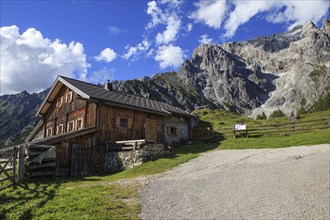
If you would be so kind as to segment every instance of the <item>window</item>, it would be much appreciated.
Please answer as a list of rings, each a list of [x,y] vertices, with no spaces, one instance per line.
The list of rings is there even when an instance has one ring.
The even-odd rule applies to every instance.
[[[132,127],[132,122],[133,122],[132,118],[124,117],[117,117],[116,120],[116,127],[118,128],[131,129]]]
[[[50,137],[52,134],[52,129],[50,126],[48,129],[47,127],[46,133],[46,137]]]
[[[57,126],[56,134],[59,135],[57,134],[62,134],[63,132],[63,124],[61,124]]]
[[[79,129],[83,128],[83,118],[79,118],[77,121],[77,129]]]
[[[175,127],[167,127],[167,134],[171,136],[177,136],[178,135],[177,132],[177,128]]]
[[[74,130],[75,129],[74,125],[74,121],[70,121],[67,126],[67,131],[69,132]]]
[[[61,97],[57,99],[56,107],[61,107],[63,102],[63,97]]]
[[[126,118],[120,118],[120,120],[119,127],[122,128],[127,128],[128,126],[128,119]]]
[[[72,101],[73,96],[73,92],[72,91],[66,94],[65,102],[68,103]]]

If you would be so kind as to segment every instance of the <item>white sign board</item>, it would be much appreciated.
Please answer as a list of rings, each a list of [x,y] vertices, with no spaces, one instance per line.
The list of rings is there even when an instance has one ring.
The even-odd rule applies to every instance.
[[[235,130],[246,130],[246,124],[235,124],[234,127]]]

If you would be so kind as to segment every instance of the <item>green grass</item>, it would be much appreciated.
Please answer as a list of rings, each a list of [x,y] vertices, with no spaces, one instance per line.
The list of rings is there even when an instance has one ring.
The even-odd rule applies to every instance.
[[[305,133],[299,133],[295,134],[291,133],[287,134],[287,136],[281,136],[278,134],[270,135],[266,135],[259,137],[251,137],[247,138],[243,137],[239,138],[227,138],[220,142],[218,149],[249,149],[272,148],[281,148],[294,146],[307,145],[312,145],[330,143],[330,129],[317,130]]]
[[[140,166],[116,174],[110,175],[76,178],[68,178],[36,179],[25,184],[8,188],[0,192],[0,219],[139,219],[140,207],[138,191],[142,186],[134,181],[130,182],[129,178],[159,173],[172,168],[189,160],[195,158],[201,153],[216,148],[218,144],[212,144],[196,143],[192,146],[176,148],[174,154],[145,163]],[[130,184],[121,184],[119,180],[126,180]]]
[[[308,132],[284,133],[288,136],[281,136],[283,133],[278,133],[256,137],[250,137],[248,138],[242,137],[234,139],[231,132],[225,136],[226,138],[220,142],[218,149],[243,149],[274,148],[278,148],[294,146],[330,143],[330,128],[326,129],[314,130]],[[249,127],[267,124],[286,123],[291,122],[288,117],[283,117],[266,120],[256,120],[221,110],[211,110],[205,109],[203,110],[197,110],[196,113],[204,122],[204,126],[208,126],[213,127],[214,130],[220,133],[225,130],[231,129],[235,123],[245,123]],[[300,116],[299,121],[305,121],[323,118],[330,118],[330,110],[318,112],[308,113]]]

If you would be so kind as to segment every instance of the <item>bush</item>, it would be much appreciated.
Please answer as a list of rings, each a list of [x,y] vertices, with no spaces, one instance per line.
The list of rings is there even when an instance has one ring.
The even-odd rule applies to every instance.
[[[330,109],[330,95],[328,95],[323,98],[321,98],[317,101],[314,104],[309,110],[309,112],[313,112],[322,111]]]
[[[276,110],[268,117],[270,118],[274,118],[286,116],[285,115],[280,109],[277,110]]]
[[[260,115],[259,116],[258,114],[256,119],[260,120],[264,120],[268,118],[267,117],[265,113],[264,112]]]

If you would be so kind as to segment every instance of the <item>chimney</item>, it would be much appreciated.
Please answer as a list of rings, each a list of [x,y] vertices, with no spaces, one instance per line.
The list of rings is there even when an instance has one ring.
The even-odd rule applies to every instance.
[[[113,87],[112,82],[111,84],[109,79],[107,83],[106,83],[104,88],[107,90],[112,91],[113,91]]]

